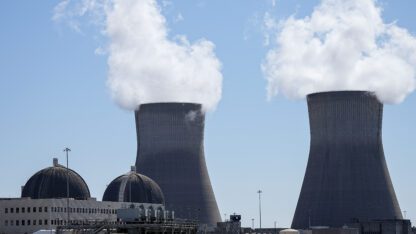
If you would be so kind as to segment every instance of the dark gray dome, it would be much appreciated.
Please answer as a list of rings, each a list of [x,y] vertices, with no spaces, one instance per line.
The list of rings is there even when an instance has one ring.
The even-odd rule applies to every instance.
[[[142,203],[147,203],[164,204],[164,197],[162,192],[158,184],[148,177],[143,175],[136,172],[135,167],[132,167],[132,170],[128,173],[120,176],[113,180],[108,186],[104,193],[103,201],[127,202]]]
[[[74,171],[70,169],[67,171],[66,167],[59,165],[57,159],[54,159],[53,166],[44,169],[36,173],[29,179],[25,185],[22,190],[22,197],[29,197],[33,199],[61,198],[67,198],[67,177],[68,175],[69,189],[69,197],[79,200],[84,200],[90,198],[90,193],[89,189],[87,185],[81,176]]]

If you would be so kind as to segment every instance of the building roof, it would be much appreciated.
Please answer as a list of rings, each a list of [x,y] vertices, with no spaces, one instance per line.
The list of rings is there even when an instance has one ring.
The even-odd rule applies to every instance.
[[[149,203],[164,204],[164,197],[162,191],[157,183],[148,177],[144,175],[137,173],[135,167],[132,167],[132,170],[130,172],[120,176],[113,180],[108,186],[104,193],[103,201],[132,202],[139,203]]]
[[[78,173],[59,164],[56,158],[54,161],[53,166],[41,170],[33,175],[27,182],[24,186],[22,190],[22,197],[29,197],[33,199],[61,198],[67,198],[67,179],[68,177],[69,189],[69,197],[79,200],[82,200],[90,198],[90,192],[88,187],[85,181]]]

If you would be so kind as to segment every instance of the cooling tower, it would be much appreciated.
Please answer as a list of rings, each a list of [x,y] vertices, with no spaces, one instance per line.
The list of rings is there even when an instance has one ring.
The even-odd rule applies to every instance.
[[[204,153],[204,123],[205,117],[200,104],[186,103],[153,103],[151,104],[144,104],[140,106],[139,110],[135,112],[138,147],[136,165],[138,172],[150,177],[158,184],[164,193],[166,208],[174,211],[177,218],[197,220],[201,223],[205,224],[214,225],[221,220],[219,212],[207,170]]]
[[[310,94],[307,98],[309,115],[311,140],[309,158],[305,175],[293,221],[292,228],[305,229],[311,226],[319,226],[340,227],[345,224],[357,221],[366,221],[378,219],[402,219],[401,213],[388,171],[384,155],[382,141],[382,120],[383,106],[372,93],[360,91],[339,91]]]

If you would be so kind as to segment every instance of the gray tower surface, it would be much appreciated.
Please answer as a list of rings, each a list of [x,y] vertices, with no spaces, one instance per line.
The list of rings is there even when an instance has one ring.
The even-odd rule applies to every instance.
[[[175,211],[175,217],[180,218],[197,220],[201,223],[210,225],[214,225],[220,221],[220,215],[207,170],[204,153],[204,125],[205,117],[200,104],[188,103],[153,103],[151,104],[142,104],[137,112],[135,112],[138,148],[137,153],[136,167],[138,172],[150,177],[159,185],[163,192],[167,209]]]
[[[311,226],[322,226],[339,227],[354,221],[366,221],[378,219],[402,219],[401,212],[388,171],[384,155],[382,141],[382,122],[383,106],[372,93],[361,91],[340,91],[310,94],[307,98],[308,105],[311,137],[309,159],[300,195],[291,228],[305,229]]]

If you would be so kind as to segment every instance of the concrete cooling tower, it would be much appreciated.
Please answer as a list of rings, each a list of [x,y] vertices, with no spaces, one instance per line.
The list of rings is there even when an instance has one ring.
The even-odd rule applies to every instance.
[[[319,226],[340,227],[345,224],[357,221],[368,221],[378,219],[402,219],[401,212],[388,171],[383,150],[382,139],[382,122],[383,106],[372,93],[360,91],[339,91],[310,94],[307,98],[309,115],[311,140],[309,158],[305,175],[293,221],[292,228],[299,229],[305,229],[311,226]]]
[[[138,147],[136,165],[138,172],[150,177],[161,187],[165,197],[166,209],[175,211],[175,217],[180,218],[197,220],[201,223],[210,225],[214,225],[221,220],[219,212],[207,170],[204,153],[204,123],[205,117],[200,104],[188,103],[153,103],[151,104],[144,104],[140,106],[139,110],[135,112]]]

